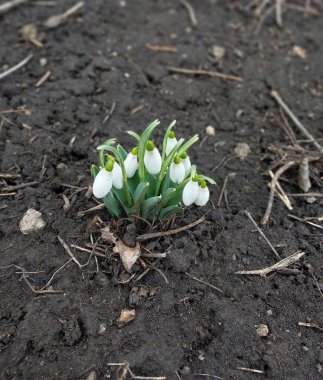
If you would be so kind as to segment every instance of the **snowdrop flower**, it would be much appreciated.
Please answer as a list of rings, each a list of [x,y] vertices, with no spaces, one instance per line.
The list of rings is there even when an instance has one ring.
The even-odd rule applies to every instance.
[[[136,171],[138,167],[138,156],[137,158],[138,148],[136,147],[131,150],[131,151],[127,156],[124,162],[127,178],[132,178],[135,174]]]
[[[110,159],[106,164],[104,168],[102,168],[96,176],[94,180],[93,187],[93,193],[96,198],[102,198],[106,196],[110,191],[112,187],[112,171],[114,166],[114,162]]]
[[[144,163],[147,170],[150,174],[154,175],[159,173],[161,169],[162,163],[162,159],[160,154],[158,150],[155,146],[152,141],[149,140],[146,145],[146,149],[144,157]]]
[[[170,179],[175,183],[177,184],[182,183],[185,177],[185,168],[182,162],[181,163],[181,158],[178,156],[177,155],[172,163],[171,162],[170,169]]]
[[[181,155],[183,166],[184,164],[185,171],[185,175],[186,175],[190,172],[191,168],[191,162],[189,157],[186,152],[183,152]]]
[[[202,181],[198,189],[198,194],[195,200],[195,204],[198,206],[204,206],[208,202],[209,198],[210,195],[209,190],[205,181]]]
[[[112,172],[112,184],[114,188],[118,189],[122,189],[123,185],[123,179],[122,170],[120,166],[117,162],[114,162],[114,164]]]
[[[194,178],[190,179],[188,183],[185,186],[183,190],[182,199],[185,206],[189,206],[194,203],[199,193],[199,189],[198,180],[195,176]]]
[[[168,156],[177,143],[177,138],[176,140],[175,133],[172,131],[171,131],[168,136],[166,144],[166,155]]]

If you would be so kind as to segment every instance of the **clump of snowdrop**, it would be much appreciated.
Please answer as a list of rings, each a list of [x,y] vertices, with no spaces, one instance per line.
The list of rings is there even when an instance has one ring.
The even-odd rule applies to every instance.
[[[121,145],[116,145],[116,139],[108,140],[98,148],[100,167],[92,165],[91,172],[94,177],[93,193],[96,198],[102,199],[112,217],[119,218],[125,215],[129,217],[136,216],[151,220],[156,219],[162,220],[171,215],[182,211],[184,206],[196,205],[203,206],[208,202],[210,194],[207,184],[215,184],[214,180],[197,172],[196,166],[191,164],[187,151],[198,139],[197,134],[186,142],[183,138],[177,139],[172,129],[176,122],[172,122],[165,133],[161,152],[150,138],[154,129],[159,125],[159,120],[154,120],[141,135],[134,132],[128,131],[136,140],[136,146],[129,152],[123,149]]]

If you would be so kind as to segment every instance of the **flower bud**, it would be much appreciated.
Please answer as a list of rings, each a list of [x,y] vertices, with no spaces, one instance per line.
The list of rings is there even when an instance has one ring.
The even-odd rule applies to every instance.
[[[182,183],[185,177],[185,168],[179,156],[176,156],[173,163],[171,163],[170,168],[170,179],[175,183],[177,184]]]
[[[117,189],[121,189],[123,186],[123,179],[122,170],[120,166],[116,161],[114,164],[114,166],[112,172],[112,181],[113,187]]]
[[[135,174],[136,171],[138,167],[138,159],[137,154],[138,150],[137,146],[135,149],[134,147],[130,153],[129,153],[124,161],[125,168],[126,172],[127,178],[132,178]]]
[[[150,174],[155,175],[159,173],[161,169],[162,163],[162,159],[160,154],[158,150],[151,141],[148,141],[146,145],[146,149],[144,157],[144,163],[147,170]]]
[[[105,169],[107,168],[102,168],[97,175],[94,180],[93,187],[93,193],[95,197],[100,199],[107,195],[110,191],[112,187],[112,171],[109,171]]]
[[[202,181],[198,189],[198,194],[196,198],[195,203],[198,206],[204,206],[208,202],[210,195],[209,190],[205,181]]]
[[[166,155],[169,155],[172,150],[176,145],[177,144],[177,140],[173,131],[171,131],[168,136],[166,144]]]
[[[198,195],[199,191],[199,186],[197,181],[193,178],[186,184],[183,190],[182,199],[185,206],[189,206],[194,203]]]

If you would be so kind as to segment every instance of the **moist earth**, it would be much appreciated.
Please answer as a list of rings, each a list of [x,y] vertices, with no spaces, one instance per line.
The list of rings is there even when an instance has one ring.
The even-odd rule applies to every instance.
[[[112,1],[94,0],[85,2],[84,7],[56,28],[48,29],[43,24],[48,17],[65,11],[75,3],[68,0],[53,2],[28,2],[0,16],[0,72],[7,70],[32,53],[33,57],[25,66],[0,81],[0,172],[19,174],[19,178],[1,180],[1,188],[36,181],[36,185],[24,187],[0,198],[0,379],[94,379],[121,379],[132,378],[110,363],[128,363],[136,376],[165,376],[169,379],[243,379],[260,378],[294,380],[322,378],[323,355],[322,328],[298,326],[301,322],[323,326],[321,282],[323,265],[321,230],[288,217],[288,211],[280,201],[275,199],[270,221],[264,232],[282,258],[301,250],[307,254],[287,272],[272,273],[266,277],[236,275],[236,271],[265,268],[278,260],[243,211],[248,210],[259,225],[265,211],[269,193],[267,171],[272,163],[270,145],[288,145],[286,135],[267,115],[280,115],[277,105],[269,95],[274,88],[313,134],[319,138],[322,132],[322,45],[322,2],[311,1],[316,13],[303,11],[304,1],[286,1],[282,27],[277,27],[274,9],[264,18],[255,18],[255,1],[191,1],[198,24],[192,26],[187,10],[180,1]],[[85,246],[90,240],[85,231],[96,214],[107,223],[111,219],[103,209],[77,218],[77,213],[97,205],[84,191],[74,195],[71,209],[65,214],[63,197],[72,195],[76,186],[86,188],[91,182],[89,166],[97,161],[96,146],[113,136],[129,150],[134,140],[124,132],[130,129],[139,132],[155,118],[161,119],[161,127],[156,130],[155,138],[158,145],[169,122],[177,120],[176,134],[187,138],[198,132],[201,141],[190,149],[191,160],[206,174],[216,179],[218,185],[211,188],[211,202],[203,208],[191,207],[175,219],[170,228],[182,227],[206,214],[206,221],[182,233],[145,242],[143,246],[155,253],[167,252],[167,257],[159,260],[157,267],[137,282],[120,283],[121,264],[118,258],[91,260],[81,270],[72,260],[55,275],[50,288],[61,293],[37,293],[50,279],[70,258],[58,240],[58,235],[69,245]],[[29,207],[40,211],[47,226],[42,230],[25,236],[19,231],[19,221]],[[211,70],[242,77],[243,81],[170,73],[169,67]],[[292,199],[293,213],[302,217],[322,215],[320,199],[311,204],[300,197]],[[29,23],[36,24],[42,48],[21,39],[20,28]],[[296,170],[289,170],[284,188],[288,193],[299,193]],[[116,323],[122,309],[135,309],[135,319],[120,328]],[[237,143],[247,143],[251,153],[243,160],[233,155]],[[78,260],[85,265],[90,257],[87,253],[73,250]],[[231,173],[222,202],[217,205],[225,177]],[[210,53],[215,45],[226,49],[222,59]],[[172,46],[176,51],[153,51],[151,45]],[[260,337],[256,330],[262,323],[268,327],[268,334]],[[51,77],[39,86],[34,86],[48,70]],[[215,128],[215,136],[206,136],[205,129],[209,124]],[[310,191],[319,192],[323,189],[318,181]],[[134,288],[147,289],[140,298]],[[149,232],[142,224],[139,232]],[[137,265],[138,274],[144,270]]]

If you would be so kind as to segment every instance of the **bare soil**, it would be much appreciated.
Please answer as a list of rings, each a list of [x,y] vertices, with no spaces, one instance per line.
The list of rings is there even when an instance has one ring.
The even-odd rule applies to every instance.
[[[323,354],[322,330],[299,326],[299,321],[323,326],[321,285],[323,276],[322,230],[290,218],[284,205],[275,198],[269,225],[263,230],[282,258],[302,249],[307,254],[287,272],[273,273],[265,278],[236,275],[236,271],[263,268],[276,262],[277,258],[244,213],[246,208],[259,225],[266,208],[269,193],[267,172],[276,157],[270,147],[289,145],[289,139],[269,115],[281,116],[277,105],[270,96],[270,89],[275,89],[314,136],[322,138],[322,87],[323,83],[322,60],[322,1],[311,1],[317,15],[303,11],[304,1],[286,1],[301,8],[284,8],[282,29],[276,25],[274,10],[262,21],[255,17],[251,1],[191,1],[199,24],[192,26],[186,8],[178,1],[113,1],[91,0],[77,13],[55,29],[48,29],[43,24],[48,17],[62,12],[75,4],[68,0],[49,6],[37,1],[22,5],[0,17],[0,73],[13,66],[32,53],[33,57],[24,67],[0,81],[0,172],[20,174],[19,178],[0,180],[0,379],[86,379],[93,370],[98,379],[131,379],[109,363],[129,363],[133,374],[140,376],[165,376],[169,379],[212,379],[211,375],[226,379],[245,379],[258,378],[296,380],[322,378]],[[127,149],[132,147],[132,138],[125,133],[128,128],[139,132],[154,118],[159,118],[165,128],[172,119],[178,120],[177,135],[188,137],[198,132],[204,144],[191,148],[191,158],[202,171],[216,179],[219,185],[212,188],[212,203],[204,208],[190,208],[172,224],[172,228],[183,226],[208,212],[204,223],[183,233],[142,243],[151,252],[169,254],[155,265],[161,272],[152,270],[138,282],[119,283],[124,277],[118,257],[98,259],[99,273],[94,258],[82,270],[72,261],[56,274],[51,286],[58,294],[35,294],[25,280],[38,290],[45,286],[55,271],[70,259],[58,239],[58,235],[68,244],[86,245],[85,231],[95,212],[76,219],[77,212],[96,206],[95,200],[86,198],[83,191],[72,197],[74,203],[68,213],[63,212],[63,194],[70,197],[75,190],[65,184],[86,188],[91,181],[89,166],[97,161],[96,147],[107,138],[116,137]],[[28,235],[20,234],[19,221],[29,207],[40,211],[46,223],[45,230]],[[302,197],[291,198],[294,214],[303,217],[322,215],[322,197],[310,204]],[[212,77],[176,74],[169,72],[169,67],[211,70],[241,77],[243,82]],[[35,23],[43,48],[22,40],[19,30],[28,23]],[[287,193],[299,193],[296,168],[283,175],[288,182],[281,182]],[[122,309],[135,309],[136,318],[120,329],[116,323]],[[237,143],[248,143],[251,152],[243,161],[233,154]],[[6,187],[38,180],[36,185],[14,190],[15,195],[3,196]],[[312,181],[312,192],[322,192],[322,172],[317,164],[316,181]],[[146,44],[172,46],[177,52],[152,51]],[[237,173],[229,178],[221,206],[217,204],[224,179],[230,173]],[[216,59],[210,52],[215,45],[226,49],[223,58]],[[261,323],[270,330],[264,338],[256,334]],[[73,250],[81,263],[86,263],[90,255]],[[204,138],[207,125],[215,126],[216,135]],[[34,86],[49,69],[52,76],[38,87]],[[144,297],[139,297],[134,286],[151,291]],[[111,220],[103,209],[96,213],[106,222]],[[162,127],[154,135],[158,144],[164,131]],[[114,103],[115,107],[107,121],[102,123]],[[12,264],[32,273],[22,274]],[[136,276],[144,271],[138,264]],[[207,283],[197,282],[189,274]],[[221,288],[222,293],[206,284]],[[260,371],[249,372],[239,367]]]

